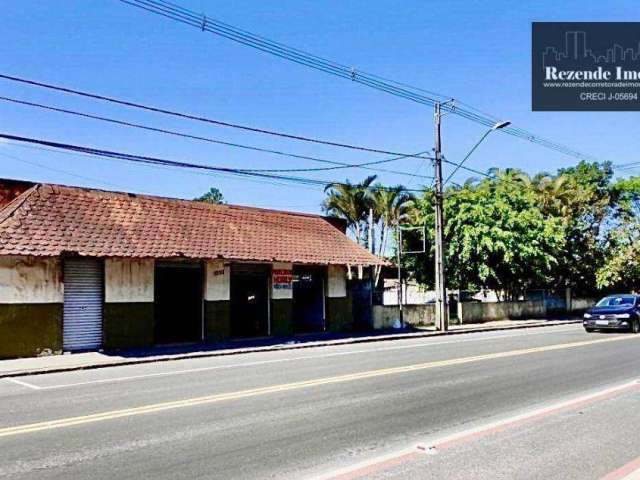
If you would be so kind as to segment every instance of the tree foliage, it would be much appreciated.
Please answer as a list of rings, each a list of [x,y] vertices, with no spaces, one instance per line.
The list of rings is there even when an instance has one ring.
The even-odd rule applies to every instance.
[[[448,287],[464,289],[488,288],[504,292],[506,298],[515,297],[534,285],[549,282],[558,263],[559,252],[564,248],[564,239],[560,219],[546,217],[539,208],[538,197],[528,177],[519,171],[494,172],[495,177],[449,189],[445,198],[445,234]],[[433,220],[432,196],[428,194],[420,204],[424,224],[431,225]],[[425,264],[424,259],[415,258],[411,269],[416,272]],[[421,279],[427,282],[431,272],[430,265]]]
[[[640,290],[640,176],[626,179],[619,180],[613,187],[617,201],[613,224],[606,236],[603,262],[596,274],[597,285],[602,288],[615,289],[619,291]]]
[[[366,229],[366,221],[371,201],[371,194],[370,187],[377,177],[375,175],[365,178],[361,183],[353,184],[348,180],[343,183],[333,183],[328,185],[325,189],[327,196],[322,206],[323,210],[329,215],[341,218],[346,221],[347,227],[353,234],[357,242],[362,243],[367,239],[364,236]]]
[[[451,185],[446,190],[444,199],[447,284],[449,288],[470,289],[488,288],[500,292],[505,299],[518,297],[528,289],[563,289],[570,286],[577,294],[593,295],[604,290],[640,290],[640,177],[614,180],[612,165],[582,162],[573,167],[558,170],[555,174],[544,172],[531,176],[517,169],[491,170],[489,178],[468,180],[464,185]],[[405,256],[402,263],[409,275],[427,286],[433,287],[433,234],[434,216],[432,191],[427,191],[419,198],[415,198],[402,187],[384,188],[375,183],[375,177],[368,177],[363,182],[332,185],[328,187],[324,208],[326,212],[345,219],[358,242],[367,245],[369,208],[373,209],[376,232],[376,254],[388,255],[395,227],[399,225],[426,226],[428,250],[423,254]]]
[[[611,165],[582,162],[574,167],[559,170],[556,174],[542,173],[532,176],[517,170],[491,170],[492,178],[468,181],[465,185],[449,187],[445,193],[445,227],[447,278],[449,287],[464,289],[489,288],[501,291],[507,297],[513,297],[530,288],[563,288],[569,286],[579,294],[594,294],[603,289],[640,290],[639,256],[640,252],[640,176],[614,182]],[[405,259],[405,264],[418,280],[433,286],[433,246],[426,256]],[[418,203],[418,224],[433,225],[433,209],[432,194],[428,191]]]
[[[210,190],[201,196],[194,199],[196,201],[213,204],[224,204],[225,202],[223,195],[217,187],[211,187]]]
[[[344,219],[355,240],[362,245],[367,247],[369,235],[373,238],[373,253],[381,256],[386,256],[389,250],[391,237],[395,228],[401,223],[406,221],[407,216],[414,206],[414,198],[403,186],[385,187],[375,182],[377,176],[369,176],[359,183],[354,184],[349,182],[329,184],[326,188],[327,196],[323,204],[323,209],[327,214]],[[380,267],[376,267],[374,275],[376,285],[380,274]],[[371,212],[373,219],[373,229],[370,233],[369,218]]]

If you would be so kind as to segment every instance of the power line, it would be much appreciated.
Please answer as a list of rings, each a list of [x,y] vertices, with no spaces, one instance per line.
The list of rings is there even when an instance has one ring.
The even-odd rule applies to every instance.
[[[614,169],[623,171],[624,170],[632,170],[640,167],[640,162],[629,162],[631,163],[612,165],[613,170]]]
[[[8,75],[0,73],[0,79],[2,79],[76,95],[108,102],[130,107],[202,122],[270,135],[331,146],[363,151],[380,154],[396,156],[406,158],[415,158],[432,160],[432,157],[428,157],[421,155],[403,153],[360,146],[341,143],[300,136],[236,124],[174,111],[164,109],[157,107],[145,105],[92,93]],[[461,168],[469,172],[482,176],[489,177],[487,173],[463,165]],[[459,166],[459,164],[454,162],[448,161],[443,158],[443,162],[447,163],[453,166]],[[276,153],[272,151],[269,153]]]
[[[122,162],[126,163],[127,161],[116,158],[112,158],[74,151],[60,150],[55,148],[25,143],[16,142],[6,139],[6,143],[17,147],[57,153],[67,155],[82,157],[88,157],[97,158],[101,160],[109,161]],[[274,180],[270,180],[253,178],[243,178],[240,180],[255,183],[292,187],[304,189],[315,190],[318,188],[325,188],[322,185],[314,187],[310,186],[295,184],[280,182]],[[238,178],[225,174],[194,170],[184,170],[184,173],[229,178]],[[136,166],[141,166],[147,168],[159,169],[164,170],[174,168],[169,166],[155,165],[141,163]]]
[[[347,185],[343,182],[322,180],[305,177],[288,176],[219,166],[213,166],[148,156],[137,155],[70,144],[0,133],[0,138],[13,141],[44,146],[67,151],[79,152],[100,157],[113,158],[138,163],[217,172],[242,177],[251,177],[283,181],[300,184],[325,187],[329,185]],[[373,190],[386,190],[390,188],[376,185],[369,188]],[[417,192],[423,192],[423,190],[407,190]]]
[[[3,79],[62,92],[95,99],[130,107],[201,122],[239,129],[247,131],[307,142],[331,146],[386,155],[401,156],[411,157],[425,159],[432,159],[430,157],[417,156],[410,154],[354,145],[307,137],[237,124],[179,112],[137,103],[82,91],[3,74],[0,74],[0,79]]]
[[[219,36],[293,62],[365,85],[370,87],[414,102],[432,106],[441,100],[433,97],[442,95],[395,81],[389,81],[383,78],[288,46],[230,25],[167,1],[141,0],[121,0],[122,2]],[[595,156],[583,153],[551,140],[536,135],[523,129],[510,125],[500,131],[572,157],[584,160],[599,161]],[[442,110],[462,117],[488,127],[495,124],[495,116],[487,115],[472,107],[463,108],[463,102],[442,104]]]
[[[47,166],[40,163],[27,160],[21,158],[4,152],[0,152],[0,156],[19,162],[46,170],[76,178],[90,181],[95,182],[101,184],[119,188],[124,188],[123,186],[102,180],[92,177],[82,175],[71,172],[68,171]]]
[[[86,113],[8,97],[0,96],[0,100],[20,105],[34,107],[47,110],[111,123],[185,138],[227,146],[283,156],[335,165],[334,167],[312,168],[280,169],[256,169],[252,171],[283,172],[306,172],[334,170],[348,168],[357,168],[406,176],[414,176],[406,172],[381,168],[370,168],[370,166],[388,163],[428,153],[428,150],[415,154],[403,155],[381,160],[352,164],[325,159],[258,147],[215,139],[162,128],[153,127],[137,123]],[[422,178],[433,178],[429,176],[417,175]]]

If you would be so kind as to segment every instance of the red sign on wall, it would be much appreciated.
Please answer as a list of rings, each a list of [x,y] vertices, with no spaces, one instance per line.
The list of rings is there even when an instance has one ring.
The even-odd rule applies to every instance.
[[[272,284],[274,289],[291,289],[292,287],[293,275],[292,270],[280,269],[274,269],[272,272]]]

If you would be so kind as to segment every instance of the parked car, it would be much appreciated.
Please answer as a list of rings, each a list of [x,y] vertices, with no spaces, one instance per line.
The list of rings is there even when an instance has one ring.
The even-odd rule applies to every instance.
[[[640,295],[626,294],[614,295],[605,297],[598,302],[584,314],[583,325],[587,332],[591,332],[595,330],[625,330],[634,333],[640,333]]]

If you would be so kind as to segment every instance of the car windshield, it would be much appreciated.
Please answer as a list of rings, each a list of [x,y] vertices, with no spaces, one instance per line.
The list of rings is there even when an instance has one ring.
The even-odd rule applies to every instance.
[[[612,296],[606,297],[600,300],[596,305],[601,307],[604,306],[616,306],[633,305],[636,298],[630,295],[626,296]]]

